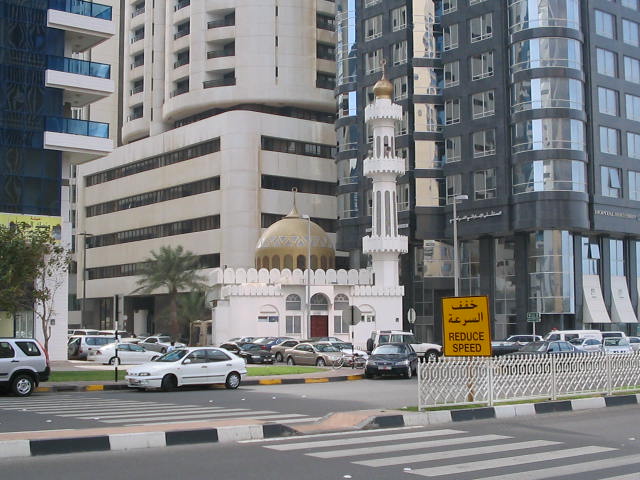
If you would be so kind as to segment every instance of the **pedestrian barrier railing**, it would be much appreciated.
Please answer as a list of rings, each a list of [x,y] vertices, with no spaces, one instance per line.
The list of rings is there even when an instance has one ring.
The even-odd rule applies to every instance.
[[[476,357],[441,357],[437,361],[421,362],[418,369],[418,405],[420,409],[437,406],[480,404],[492,406],[497,402],[540,399],[556,400],[560,397],[569,397],[587,394],[611,394],[640,388],[640,351],[629,354],[575,353],[544,355],[525,355],[482,358]]]

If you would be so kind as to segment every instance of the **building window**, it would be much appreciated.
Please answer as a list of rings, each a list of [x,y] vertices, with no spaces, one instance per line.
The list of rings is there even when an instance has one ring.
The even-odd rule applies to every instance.
[[[640,83],[640,60],[630,57],[624,56],[624,76],[625,80],[631,82],[636,83]]]
[[[445,103],[445,125],[451,125],[460,123],[460,98],[448,100]]]
[[[431,67],[414,67],[413,68],[414,73],[413,80],[414,80],[413,91],[414,95],[437,95],[441,94],[443,83],[443,71],[441,68]]]
[[[629,200],[640,201],[640,172],[636,171],[628,171],[629,183]]]
[[[595,10],[595,20],[596,34],[611,39],[615,38],[615,21],[614,16],[608,13],[599,10]]]
[[[382,70],[383,51],[382,49],[378,49],[371,52],[367,52],[365,58],[365,72],[367,75],[372,74],[378,72]]]
[[[144,53],[138,53],[140,54],[136,54],[133,58],[133,61],[131,65],[131,69],[144,65]]]
[[[316,16],[316,28],[326,30],[333,32],[335,31],[335,20],[334,16],[331,16],[318,13]],[[233,23],[227,22],[230,25],[235,25],[235,16],[233,19]]]
[[[352,193],[340,194],[337,196],[338,212],[338,219],[357,218],[359,205],[357,192],[350,192]]]
[[[461,139],[460,135],[455,137],[450,137],[445,140],[445,159],[446,163],[452,163],[461,161]]]
[[[597,72],[600,74],[612,77],[617,77],[616,54],[608,50],[596,48],[596,54]]]
[[[176,60],[174,63],[174,68],[179,68],[179,67],[190,63],[190,52],[188,49],[180,52],[176,54]]]
[[[490,116],[495,114],[495,105],[494,90],[490,90],[483,92],[477,93],[472,95],[472,111],[473,119],[476,119],[485,117]]]
[[[141,26],[133,31],[132,34],[130,42],[132,44],[143,39],[144,39],[145,34],[145,30],[144,26]]]
[[[453,24],[443,28],[443,50],[446,51],[454,49],[458,47],[458,24]]]
[[[602,195],[606,197],[617,198],[622,198],[622,194],[621,173],[620,169],[611,167],[601,166],[601,179]]]
[[[458,0],[442,0],[442,14],[445,15],[457,11],[458,7]]]
[[[301,298],[299,295],[295,294],[291,294],[286,297],[286,310],[290,311],[297,310],[295,311],[301,310]]]
[[[403,41],[393,44],[392,48],[393,60],[393,65],[400,65],[406,63],[408,59],[407,54],[407,41],[403,39]]]
[[[610,128],[608,127],[600,126],[599,130],[600,136],[600,151],[607,154],[618,155],[620,152],[619,144],[620,146],[619,131],[616,129]]]
[[[190,34],[190,20],[186,21],[181,23],[176,26],[176,32],[174,35],[174,39],[177,39]]]
[[[622,240],[618,239],[609,239],[610,248],[609,248],[611,276],[625,276],[625,267],[624,244]]]
[[[471,70],[472,80],[478,80],[489,77],[493,75],[494,68],[493,59],[493,52],[486,52],[471,56]]]
[[[286,324],[285,329],[287,334],[301,334],[301,316],[297,315],[286,315]]]
[[[627,153],[629,157],[633,158],[640,159],[640,135],[631,132],[627,132]]]
[[[521,0],[509,0],[509,23],[510,33],[514,33],[522,30],[545,27],[558,27],[569,28],[575,30],[580,30],[580,14],[581,12],[579,0],[547,0],[543,1]]]
[[[408,76],[402,76],[392,79],[393,89],[393,96],[395,101],[406,99],[408,96]]]
[[[459,84],[460,77],[459,70],[459,61],[444,64],[444,87],[446,88],[456,86]]]
[[[564,149],[584,151],[585,145],[585,127],[584,123],[578,120],[562,118],[541,118],[543,119],[527,120],[515,123],[511,127],[512,141],[512,149],[513,153],[535,150]]]
[[[481,131],[473,133],[473,157],[477,158],[495,154],[496,152],[495,131],[493,128],[488,130]]]
[[[335,75],[328,73],[321,72],[317,72],[316,77],[316,87],[318,88],[325,89],[334,90],[336,85],[336,80]]]
[[[573,39],[557,37],[540,37],[513,43],[510,50],[510,65],[512,74],[522,70],[538,68],[555,67],[561,67],[582,70],[582,48],[580,42]]]
[[[638,0],[621,0],[621,5],[624,7],[634,10],[638,10]]]
[[[601,113],[614,116],[618,116],[618,92],[613,90],[608,89],[603,87],[598,87],[598,101],[600,114]]]
[[[480,16],[473,18],[469,21],[470,37],[471,44],[485,39],[491,38],[492,34],[492,13],[487,13]]]
[[[140,78],[135,80],[132,82],[132,88],[130,92],[130,95],[134,95],[138,93],[140,93],[144,91],[144,78]]]
[[[494,168],[474,172],[474,192],[475,200],[482,200],[496,198],[496,169]]]
[[[374,17],[366,19],[365,22],[365,41],[369,41],[382,36],[382,14]]]
[[[332,159],[335,158],[336,148],[331,145],[304,142],[282,138],[263,136],[261,138],[261,146],[262,150],[316,157]]]
[[[175,87],[175,88],[171,94],[172,98],[173,97],[189,92],[189,78],[184,78],[179,80],[174,83]]]
[[[600,252],[600,246],[597,239],[591,239],[587,237],[582,237],[581,241],[582,245],[582,261],[583,275],[599,275],[599,262],[601,257]]]
[[[410,206],[410,184],[400,184],[396,186],[397,204],[397,209],[400,213],[400,211],[408,211]]]
[[[513,191],[514,195],[532,192],[547,191],[565,191],[586,192],[586,165],[580,161],[562,160],[556,159],[554,160],[542,160],[530,162],[521,162],[514,166],[513,171]]]
[[[453,199],[462,193],[462,188],[461,183],[462,179],[460,174],[454,174],[456,175],[446,176],[446,200],[447,204],[452,204],[454,200]]]
[[[640,46],[639,28],[637,23],[629,20],[623,19],[622,22],[623,42],[636,47]]]
[[[335,46],[331,44],[327,44],[318,42],[316,45],[316,57],[319,59],[334,61],[336,60]],[[235,50],[235,43],[234,46],[234,52]]]
[[[640,121],[640,97],[633,95],[627,94],[625,95],[626,111],[626,115],[628,119],[636,121]]]
[[[130,110],[130,114],[127,121],[131,121],[137,119],[142,118],[144,113],[143,105],[141,102],[140,104],[134,105]]]
[[[528,110],[548,108],[568,108],[584,111],[584,103],[583,84],[578,80],[566,78],[550,77],[545,78],[537,78],[514,83],[511,89],[511,107],[513,112]]]
[[[407,13],[406,6],[402,6],[391,11],[392,31],[396,31],[401,30],[406,28],[407,24]]]

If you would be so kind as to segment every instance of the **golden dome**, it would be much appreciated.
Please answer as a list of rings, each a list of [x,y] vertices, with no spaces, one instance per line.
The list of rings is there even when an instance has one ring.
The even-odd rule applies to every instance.
[[[335,268],[335,250],[331,240],[325,231],[320,226],[313,222],[309,223],[306,218],[302,218],[294,206],[290,213],[285,217],[272,225],[264,231],[257,243],[255,253],[256,268],[270,268],[285,269],[306,268],[308,251],[309,226],[310,230],[311,246],[310,250],[311,260],[311,268],[316,269]]]
[[[382,77],[374,86],[373,90],[374,94],[377,99],[391,99],[393,92],[393,84],[385,77],[384,72]]]

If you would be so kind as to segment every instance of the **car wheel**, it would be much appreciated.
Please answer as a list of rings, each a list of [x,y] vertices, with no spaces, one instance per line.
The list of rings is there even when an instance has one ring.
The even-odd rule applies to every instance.
[[[275,361],[278,362],[283,362],[283,358],[281,353],[279,352],[277,352],[275,356]]]
[[[228,375],[225,382],[225,387],[228,389],[236,389],[239,387],[241,380],[241,376],[236,372],[232,372],[228,374]]]
[[[407,371],[405,375],[408,379],[412,378],[413,371],[410,365],[409,367],[408,365],[407,370]]]
[[[11,385],[11,389],[13,393],[17,396],[22,397],[30,396],[35,388],[35,383],[34,378],[27,374],[18,374],[13,380]]]
[[[177,379],[174,375],[170,374],[168,374],[163,377],[161,384],[161,390],[165,392],[169,392],[174,391],[177,387]]]
[[[437,351],[433,350],[430,350],[426,352],[424,357],[427,362],[434,362],[438,361],[439,356]]]
[[[295,365],[295,362],[293,358],[292,357],[288,357],[287,360],[287,364],[291,366]]]
[[[109,361],[109,365],[119,365],[121,364],[121,360],[120,358],[112,357]]]
[[[318,358],[316,361],[316,366],[321,367],[325,367],[326,364],[324,359],[322,358]]]

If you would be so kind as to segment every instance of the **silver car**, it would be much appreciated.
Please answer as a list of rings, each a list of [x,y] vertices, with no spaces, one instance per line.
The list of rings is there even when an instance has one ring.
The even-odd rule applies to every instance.
[[[621,337],[608,337],[603,339],[602,350],[607,354],[628,354],[633,352],[628,339]]]
[[[573,345],[576,349],[589,352],[598,352],[602,351],[602,343],[598,339],[590,338],[574,338],[570,340],[569,339],[569,343]]]
[[[0,389],[10,388],[13,394],[23,397],[31,394],[40,382],[47,381],[50,374],[50,369],[48,356],[43,347],[34,339],[0,338]]]
[[[150,350],[162,353],[166,353],[171,345],[172,338],[168,336],[151,336],[139,342],[138,344],[147,350]],[[182,343],[178,342],[174,342],[174,348],[183,348],[187,346]]]
[[[301,343],[285,351],[287,365],[314,365],[322,367],[327,366],[332,366],[335,361],[343,355],[342,351],[332,345],[324,344]]]

